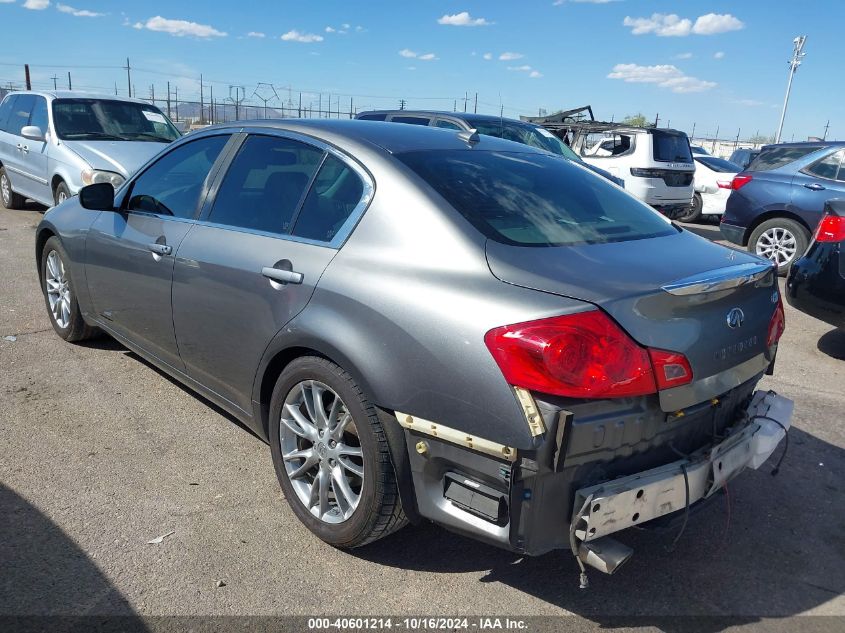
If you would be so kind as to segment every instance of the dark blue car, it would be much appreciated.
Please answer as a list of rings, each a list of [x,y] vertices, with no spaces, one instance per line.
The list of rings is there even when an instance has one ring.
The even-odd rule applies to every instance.
[[[749,251],[768,258],[777,264],[780,273],[785,274],[793,263],[806,251],[811,237],[823,215],[825,203],[828,199],[845,197],[845,165],[840,166],[845,155],[845,142],[820,142],[767,145],[746,170],[735,177],[732,183],[732,190],[721,223],[721,232],[727,240],[747,247]]]

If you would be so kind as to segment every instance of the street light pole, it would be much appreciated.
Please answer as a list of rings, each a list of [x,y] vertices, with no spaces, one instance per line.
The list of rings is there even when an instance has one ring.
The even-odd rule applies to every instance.
[[[806,36],[803,35],[796,37],[793,41],[794,46],[793,55],[790,61],[788,62],[790,66],[788,83],[780,120],[775,140],[775,143],[780,143],[784,121],[794,75],[801,64],[803,57],[807,54],[803,52]]]

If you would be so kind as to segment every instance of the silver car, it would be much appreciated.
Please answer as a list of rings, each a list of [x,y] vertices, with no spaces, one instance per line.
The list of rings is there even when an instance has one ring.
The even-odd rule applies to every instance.
[[[535,555],[559,548],[571,549],[582,571],[587,564],[612,573],[632,552],[608,535],[680,512],[718,492],[746,467],[757,468],[771,455],[791,424],[792,401],[755,388],[761,376],[772,368],[785,322],[772,264],[751,254],[732,251],[687,232],[588,169],[538,149],[469,132],[361,121],[288,121],[221,125],[197,132],[173,144],[115,192],[108,184],[89,185],[77,197],[47,212],[37,230],[35,253],[49,317],[59,337],[76,342],[103,331],[229,412],[269,443],[278,479],[294,513],[316,536],[337,547],[355,547],[383,537],[411,521],[431,520],[450,529],[514,551]]]
[[[168,118],[156,107],[138,100],[76,92],[53,91],[49,92],[17,92],[8,94],[0,105],[0,198],[5,208],[19,208],[27,198],[47,206],[59,203],[74,195],[85,185],[106,182],[117,188],[133,173],[166,145],[181,136]]]

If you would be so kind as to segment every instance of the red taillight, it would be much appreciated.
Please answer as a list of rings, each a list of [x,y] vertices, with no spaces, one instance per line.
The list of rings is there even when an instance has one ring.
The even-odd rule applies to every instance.
[[[836,242],[845,241],[845,217],[827,214],[823,217],[818,227],[814,236],[814,240],[818,242]]]
[[[658,389],[689,383],[692,379],[692,371],[683,355],[640,347],[611,319],[601,311],[591,311],[495,328],[485,335],[485,342],[508,382],[512,385],[545,393],[578,398],[604,398],[634,396],[656,393]],[[654,353],[661,363],[657,383],[655,377],[657,362]]]
[[[733,178],[730,189],[734,190],[738,190],[747,184],[752,180],[752,175],[738,175]]]
[[[785,330],[785,316],[782,299],[778,293],[778,302],[776,308],[769,325],[767,337],[767,346],[771,346],[775,344],[779,341]]]
[[[717,187],[723,189],[732,189],[732,181],[717,181]]]

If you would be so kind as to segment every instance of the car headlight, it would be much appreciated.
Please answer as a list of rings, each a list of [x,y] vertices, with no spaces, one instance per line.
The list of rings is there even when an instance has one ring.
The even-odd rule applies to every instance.
[[[86,185],[101,183],[111,183],[116,190],[124,183],[125,179],[123,176],[117,173],[108,171],[92,170],[83,170],[81,175],[83,183]]]

